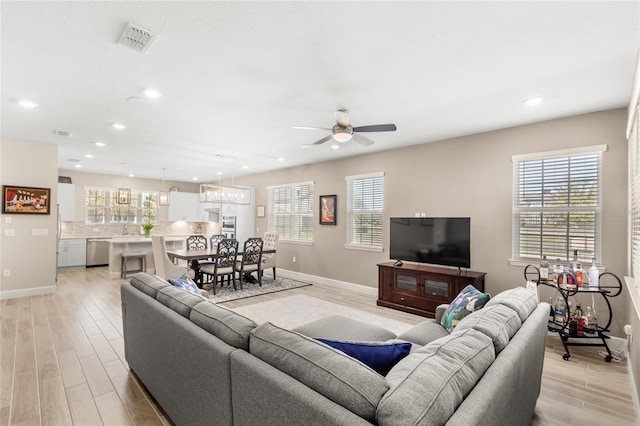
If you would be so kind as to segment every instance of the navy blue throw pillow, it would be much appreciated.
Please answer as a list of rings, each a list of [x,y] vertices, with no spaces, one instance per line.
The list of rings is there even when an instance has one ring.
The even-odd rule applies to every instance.
[[[351,342],[322,339],[317,340],[342,352],[349,356],[358,360],[383,376],[385,376],[398,362],[409,354],[411,349],[412,344],[407,342],[401,343],[369,342]]]

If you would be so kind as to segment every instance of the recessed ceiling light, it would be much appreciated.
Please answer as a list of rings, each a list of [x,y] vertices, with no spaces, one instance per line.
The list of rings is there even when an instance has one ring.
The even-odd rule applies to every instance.
[[[95,145],[99,147],[105,147],[106,145],[105,143],[101,142],[95,142]]]
[[[249,168],[247,165],[243,165],[242,168],[242,169],[246,169],[245,170]]]
[[[336,150],[340,148],[340,145],[335,144],[330,146],[331,150]]]
[[[82,168],[82,165],[80,164],[75,164],[75,167],[78,168]]]
[[[27,100],[23,100],[19,101],[19,103],[22,107],[29,108],[34,108],[38,107],[38,104],[34,102]]]
[[[220,175],[224,174],[220,171],[216,171],[218,172],[216,174],[220,176]]]
[[[192,180],[194,181],[198,181],[198,178],[197,177],[193,177]]]
[[[525,100],[524,103],[529,106],[533,106],[538,105],[541,103],[542,103],[543,99],[542,97],[533,97]]]
[[[135,177],[135,174],[131,173],[127,176],[134,178],[132,177]]]
[[[120,123],[115,123],[111,126],[117,129],[121,130],[126,128],[127,127]]]
[[[277,159],[277,161],[282,162],[283,162],[286,160],[282,157],[281,157]]]
[[[151,89],[147,90],[145,90],[144,93],[148,98],[157,98],[162,96],[162,94],[158,91]]]
[[[92,154],[88,153],[84,155],[86,156],[84,157],[88,158],[92,158],[95,156]]]

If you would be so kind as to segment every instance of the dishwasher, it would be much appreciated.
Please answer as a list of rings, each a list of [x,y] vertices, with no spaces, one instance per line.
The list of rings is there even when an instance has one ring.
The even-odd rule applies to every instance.
[[[109,264],[109,251],[110,239],[105,239],[96,238],[92,239],[88,239],[86,247],[86,268],[90,267],[105,266]]]

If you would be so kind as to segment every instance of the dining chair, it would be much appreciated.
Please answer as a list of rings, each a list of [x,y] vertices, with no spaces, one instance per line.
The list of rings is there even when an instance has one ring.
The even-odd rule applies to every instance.
[[[206,250],[208,246],[207,238],[202,235],[192,235],[187,238],[186,242],[186,246],[187,250]],[[200,272],[200,268],[201,262],[196,260],[188,261],[188,267],[194,271],[194,276],[196,283],[202,283],[202,276]]]
[[[262,271],[266,269],[272,268],[273,272],[273,279],[276,280],[276,266],[277,250],[279,239],[279,234],[274,232],[265,232],[263,239],[263,251],[260,269]],[[275,250],[275,253],[263,253],[268,250]]]
[[[262,286],[262,276],[260,266],[262,254],[263,241],[262,238],[256,237],[246,239],[241,260],[236,260],[235,267],[235,271],[239,272],[240,288],[242,291],[244,280],[254,272],[256,272],[259,285]]]
[[[155,275],[156,275],[166,280],[178,278],[188,272],[188,267],[174,264],[168,256],[167,253],[165,243],[165,237],[158,235],[152,235],[152,247],[155,266]]]
[[[200,271],[203,275],[207,275],[212,278],[206,282],[212,282],[212,289],[214,296],[216,293],[216,288],[219,277],[223,281],[225,276],[229,277],[230,276],[233,282],[233,287],[236,291],[236,286],[235,271],[234,267],[236,262],[238,250],[238,241],[234,239],[224,239],[218,243],[217,251],[217,255],[213,262],[201,266]]]
[[[218,244],[226,237],[222,234],[213,234],[209,239],[209,247],[212,249],[217,248]],[[207,265],[211,265],[215,262],[206,260],[204,261],[199,261],[198,264],[198,268],[202,269],[202,266]],[[226,278],[230,279],[230,276]]]

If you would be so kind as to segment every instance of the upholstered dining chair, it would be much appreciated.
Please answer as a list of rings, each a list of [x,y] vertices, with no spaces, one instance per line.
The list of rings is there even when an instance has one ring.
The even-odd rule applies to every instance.
[[[223,282],[225,276],[232,278],[234,290],[236,289],[235,270],[235,265],[237,257],[238,241],[234,239],[224,239],[217,243],[217,255],[213,262],[205,264],[200,267],[200,271],[203,275],[208,275],[212,278],[206,282],[212,282],[212,288],[213,294],[216,294],[216,288],[219,277],[221,282]]]
[[[262,271],[266,269],[272,268],[273,272],[273,278],[275,281],[276,275],[276,267],[277,249],[279,240],[279,234],[274,232],[265,232],[263,239],[263,252],[262,256],[260,269]],[[276,250],[276,252],[272,253],[263,253],[268,250]]]
[[[176,265],[171,261],[167,254],[164,236],[152,235],[152,245],[155,267],[155,275],[156,275],[166,280],[178,278],[187,273],[188,269],[186,266]]]
[[[235,271],[239,273],[240,285],[241,291],[243,288],[243,283],[247,276],[256,271],[259,285],[262,286],[262,276],[260,267],[262,254],[263,242],[262,238],[254,237],[246,240],[244,244],[243,254],[241,259],[236,261],[235,266]]]

